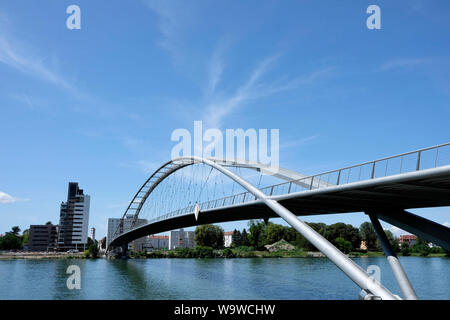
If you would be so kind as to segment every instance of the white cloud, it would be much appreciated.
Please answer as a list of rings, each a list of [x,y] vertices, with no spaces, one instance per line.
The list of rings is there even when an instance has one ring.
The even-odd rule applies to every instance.
[[[29,199],[22,199],[16,198],[4,192],[1,192],[0,190],[0,204],[11,203],[13,203],[21,201],[29,201]]]

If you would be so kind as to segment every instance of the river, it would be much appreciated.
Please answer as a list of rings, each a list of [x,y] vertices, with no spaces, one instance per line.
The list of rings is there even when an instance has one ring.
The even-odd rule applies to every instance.
[[[326,258],[256,258],[252,259],[181,259],[79,260],[62,259],[58,260],[0,260],[0,299],[351,299],[357,299],[360,289]],[[450,299],[450,258],[399,257],[420,299]],[[381,282],[395,294],[401,293],[397,285],[385,257],[373,257],[371,258],[354,258],[355,262],[365,269],[373,264],[380,268]],[[79,266],[81,273],[81,289],[68,290],[66,282],[69,276],[66,272],[68,267],[73,264]]]

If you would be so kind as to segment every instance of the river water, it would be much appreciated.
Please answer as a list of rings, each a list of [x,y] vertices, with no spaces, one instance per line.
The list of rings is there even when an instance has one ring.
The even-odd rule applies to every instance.
[[[74,260],[0,260],[0,299],[357,299],[360,289],[326,258],[257,258],[253,259],[186,259]],[[420,299],[450,299],[450,258],[399,257]],[[395,294],[401,295],[385,257],[372,258],[354,258],[355,262],[365,269],[372,265],[379,266],[381,282]],[[68,267],[74,264],[80,267],[81,277],[81,289],[68,290],[66,282],[69,276],[66,272]]]

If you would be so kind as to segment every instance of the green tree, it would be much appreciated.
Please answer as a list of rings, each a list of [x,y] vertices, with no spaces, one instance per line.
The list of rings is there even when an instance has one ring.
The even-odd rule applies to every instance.
[[[422,256],[428,256],[431,250],[431,249],[426,241],[419,237],[417,237],[416,243],[410,248],[412,252],[420,254]]]
[[[351,242],[346,240],[342,237],[337,237],[334,242],[337,248],[344,253],[349,253],[352,249],[352,244]]]
[[[235,256],[233,252],[230,248],[225,248],[223,251],[223,256],[226,258],[234,258]]]
[[[103,237],[101,240],[101,249],[106,249],[106,237]]]
[[[217,249],[223,248],[224,244],[224,232],[222,228],[218,226],[207,224],[199,226],[195,229],[195,234],[194,238],[197,246],[202,246],[211,247]]]
[[[17,235],[12,232],[7,232],[4,236],[0,238],[0,249],[5,250],[18,250],[22,248],[22,239]]]
[[[28,244],[29,238],[29,229],[27,229],[22,232],[22,243],[21,245],[22,247]]]
[[[394,236],[390,230],[384,230],[384,231],[389,242],[394,252],[399,252],[400,250],[398,239],[394,237]],[[377,251],[381,251],[383,250],[380,242],[378,238],[376,241],[376,249]]]
[[[19,235],[19,234],[21,230],[18,226],[14,226],[13,228],[12,226],[12,230],[11,232],[15,235]]]
[[[293,236],[295,235],[295,240],[291,241],[291,243],[300,248],[302,248],[309,251],[317,251],[317,248],[314,246],[299,233],[293,228],[291,227],[288,233]],[[322,223],[307,223],[311,228],[321,235],[324,236],[328,227],[326,224]]]
[[[234,247],[238,247],[243,245],[243,241],[241,232],[235,229],[233,232],[232,239],[233,239],[232,246]]]
[[[94,240],[92,240],[89,236],[88,239],[86,246],[87,249],[84,252],[85,257],[97,258],[98,256],[99,249],[98,246],[98,242]]]
[[[196,257],[201,258],[213,258],[214,256],[213,248],[206,246],[196,246],[194,250],[194,253]]]
[[[410,251],[409,246],[407,242],[403,242],[401,246],[401,250],[400,251],[403,257],[404,256],[410,256]]]
[[[368,250],[375,250],[377,247],[377,243],[376,245],[377,239],[377,235],[372,223],[368,222],[365,222],[360,225],[359,232],[360,230],[361,239],[366,242],[366,247],[367,245]]]
[[[270,244],[272,244],[286,238],[287,231],[284,226],[278,224],[270,223],[270,222],[266,225],[265,232],[265,245]]]
[[[335,244],[335,240],[338,238],[343,238],[351,243],[353,249],[359,249],[361,240],[361,237],[358,229],[349,224],[340,223],[336,223],[327,227],[325,233],[325,238],[329,241]]]
[[[285,240],[290,243],[294,245],[296,245],[297,234],[298,235],[300,234],[292,227],[285,227]]]
[[[250,233],[248,236],[249,242],[251,246],[258,250],[258,249],[262,249],[266,243],[266,224],[261,220],[250,220],[249,223],[249,229]]]
[[[308,225],[321,235],[324,236],[329,226],[328,226],[324,223],[308,223]]]
[[[52,225],[52,222],[51,221],[47,221],[45,225]]]
[[[241,234],[242,238],[242,246],[250,246],[250,242],[249,239],[248,234],[245,228],[244,228]]]

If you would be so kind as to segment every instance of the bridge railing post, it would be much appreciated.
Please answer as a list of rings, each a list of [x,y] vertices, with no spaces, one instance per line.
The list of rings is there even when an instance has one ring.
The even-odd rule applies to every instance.
[[[417,156],[417,157],[416,171],[419,171],[420,169],[421,153],[421,151],[418,151]]]
[[[375,171],[376,161],[373,161],[372,170],[371,175],[371,179],[375,178],[374,177]]]

